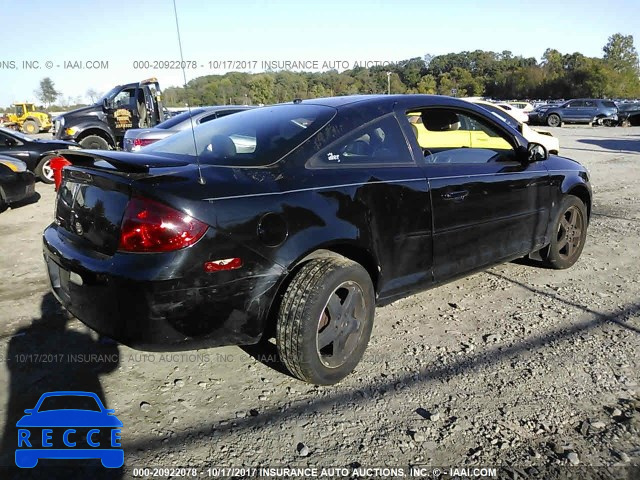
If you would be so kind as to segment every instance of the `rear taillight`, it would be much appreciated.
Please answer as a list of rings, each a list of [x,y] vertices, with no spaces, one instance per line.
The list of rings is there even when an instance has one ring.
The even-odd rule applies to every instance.
[[[133,146],[136,147],[140,148],[153,143],[158,140],[154,139],[144,139],[136,138],[134,139],[133,140]]]
[[[188,215],[156,201],[140,197],[132,197],[127,205],[122,222],[119,244],[119,250],[129,252],[165,252],[178,250],[195,244],[204,234],[209,226]]]

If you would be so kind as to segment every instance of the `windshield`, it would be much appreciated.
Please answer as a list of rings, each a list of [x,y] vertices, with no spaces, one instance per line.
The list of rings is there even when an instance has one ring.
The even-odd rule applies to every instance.
[[[308,139],[332,119],[336,112],[334,108],[316,105],[286,104],[245,111],[220,118],[213,122],[208,122],[197,127],[192,131],[187,129],[141,149],[141,153],[173,156],[177,155],[191,157],[194,162],[197,153],[200,163],[214,165],[237,166],[263,166],[276,162]]]
[[[116,86],[104,95],[97,103],[102,103],[105,99],[112,100],[115,96],[122,88],[122,86]]]
[[[170,118],[163,122],[157,125],[156,128],[163,129],[171,129],[175,127],[179,124],[186,120],[188,120],[190,115],[195,116],[207,110],[203,108],[197,108],[190,111],[192,112],[187,111]]]

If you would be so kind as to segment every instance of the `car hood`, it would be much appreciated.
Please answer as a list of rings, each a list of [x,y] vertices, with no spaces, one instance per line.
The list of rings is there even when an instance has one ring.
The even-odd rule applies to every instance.
[[[123,427],[122,423],[116,416],[96,411],[82,410],[53,410],[51,411],[39,412],[32,414],[23,416],[16,424],[17,427]]]
[[[97,104],[93,104],[95,105],[90,105],[85,107],[81,107],[67,112],[59,116],[60,117],[77,116],[81,116],[93,111],[100,109],[101,111],[101,106]]]
[[[102,105],[96,104],[88,106],[79,108],[65,113],[54,118],[54,120],[59,120],[63,118],[66,120],[75,119],[79,119],[83,117],[103,117],[104,115]]]
[[[50,146],[53,148],[66,148],[72,146],[80,146],[76,142],[70,141],[60,140],[38,139],[33,140],[38,144]]]

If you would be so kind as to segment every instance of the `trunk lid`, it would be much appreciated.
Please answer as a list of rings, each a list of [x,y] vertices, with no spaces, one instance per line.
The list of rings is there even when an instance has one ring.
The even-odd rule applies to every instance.
[[[73,164],[62,169],[62,180],[56,201],[55,214],[55,222],[66,237],[83,247],[110,256],[115,254],[119,245],[122,221],[128,203],[133,193],[142,193],[152,197],[158,192],[157,185],[162,182],[162,178],[171,183],[172,175],[194,167],[187,161],[171,158],[121,152],[94,150],[64,152],[63,156]],[[145,185],[145,180],[151,184]]]
[[[63,170],[63,179],[57,196],[55,212],[55,223],[70,237],[86,247],[107,255],[112,255],[117,251],[120,235],[120,228],[124,212],[130,197],[130,185],[126,178],[119,178],[114,175],[92,172],[88,169],[80,169],[68,167]]]

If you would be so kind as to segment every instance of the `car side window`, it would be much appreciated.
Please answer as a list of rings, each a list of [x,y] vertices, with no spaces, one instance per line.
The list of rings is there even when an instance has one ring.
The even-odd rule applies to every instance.
[[[596,103],[593,101],[585,101],[585,106],[588,107],[592,107],[590,108],[596,107]]]
[[[129,89],[125,89],[120,92],[114,97],[113,102],[114,107],[118,108],[123,107],[131,107],[135,106],[135,89],[131,88]]]
[[[583,107],[585,106],[585,102],[583,101],[573,101],[568,104],[568,107],[573,108],[579,107]]]
[[[237,112],[237,110],[232,110],[230,111],[220,111],[216,112],[216,118],[220,118]]]
[[[406,139],[395,117],[390,115],[378,120],[367,124],[354,132],[343,137],[326,148],[313,158],[310,163],[310,167],[343,166],[369,166],[373,164],[409,164],[414,165],[413,160],[408,147]]]
[[[218,117],[216,113],[212,113],[212,114],[202,117],[199,123],[201,124],[215,119],[218,118]]]
[[[507,161],[515,159],[515,151],[506,134],[494,126],[488,121],[478,117],[455,110],[443,108],[434,108],[416,112],[408,112],[407,117],[411,125],[419,145],[422,149],[425,156],[425,162],[431,164],[472,164],[500,161]]]

